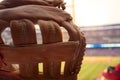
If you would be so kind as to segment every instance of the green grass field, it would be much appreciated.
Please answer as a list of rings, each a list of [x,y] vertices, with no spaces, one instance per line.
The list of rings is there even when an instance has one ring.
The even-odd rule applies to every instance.
[[[101,72],[105,69],[108,67],[106,66],[111,66],[109,65],[113,66],[120,62],[120,57],[84,57],[82,67],[81,65],[81,70],[78,75],[78,80],[96,80],[96,77],[99,77]]]
[[[78,75],[78,80],[97,80],[95,79],[101,75],[99,74],[107,68],[107,67],[111,65],[112,66],[113,66],[120,62],[120,57],[87,57],[85,56],[82,63],[81,70]],[[39,64],[39,71],[42,72],[43,72],[43,63]],[[63,73],[64,67],[64,63],[62,63],[61,73],[62,71]]]

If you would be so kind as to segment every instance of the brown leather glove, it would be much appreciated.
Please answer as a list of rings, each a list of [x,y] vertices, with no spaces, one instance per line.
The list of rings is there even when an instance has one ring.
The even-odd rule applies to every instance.
[[[72,17],[66,12],[60,9],[53,7],[48,6],[34,5],[23,5],[25,6],[21,6],[13,8],[4,9],[0,10],[0,19],[4,21],[11,22],[9,21],[13,20],[28,19],[35,23],[36,24],[38,20],[51,20],[56,22],[61,26],[67,29],[69,33],[70,37],[70,40],[78,40],[78,36],[75,35],[79,32],[75,30],[78,30],[74,28],[77,27],[73,25],[72,21]]]
[[[63,3],[63,0],[5,0],[1,2],[0,5],[0,9],[9,8],[16,7],[17,6],[28,5],[32,4],[33,5],[40,5],[51,6],[58,7],[56,6],[63,8],[61,9],[65,9],[65,3]]]
[[[53,7],[47,6],[33,5],[23,5],[25,6],[21,6],[13,8],[4,9],[0,10],[0,19],[2,20],[9,21],[17,19],[28,19],[33,21],[34,22],[39,19],[46,20],[53,20],[59,23],[63,22],[64,21],[71,21],[72,19],[72,17],[66,12],[60,9]]]
[[[5,70],[0,70],[0,80],[22,80],[20,77],[10,73],[11,72],[3,71]]]
[[[79,37],[80,36],[76,34],[79,34],[79,32],[76,26],[76,24],[75,26],[72,22],[72,18],[71,15],[64,11],[60,9],[55,7],[49,6],[36,5],[37,3],[37,2],[41,4],[44,4],[41,2],[52,4],[54,6],[58,5],[57,4],[57,3],[61,3],[62,2],[63,4],[63,0],[5,0],[4,1],[0,3],[3,4],[1,5],[8,6],[8,4],[12,4],[12,6],[14,2],[14,6],[15,5],[19,7],[11,6],[9,6],[14,8],[1,9],[0,12],[0,20],[1,18],[0,22],[2,23],[2,27],[1,25],[2,29],[0,31],[3,31],[4,27],[6,27],[6,26],[8,22],[10,26],[10,21],[14,20],[27,19],[31,20],[35,25],[38,21],[39,20],[51,20],[56,22],[60,25],[58,26],[61,26],[67,29],[70,36],[70,40],[80,40]],[[33,4],[35,5],[25,5],[27,4]],[[29,2],[27,3],[26,1],[27,1]],[[21,5],[23,6],[18,6]],[[16,1],[16,5],[15,3]]]

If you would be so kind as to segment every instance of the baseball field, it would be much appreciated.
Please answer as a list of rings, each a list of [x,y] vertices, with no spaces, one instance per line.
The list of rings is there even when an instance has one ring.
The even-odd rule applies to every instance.
[[[101,57],[95,56],[97,57],[84,57],[82,67],[81,65],[81,70],[78,75],[78,80],[100,80],[99,77],[101,76],[101,72],[105,70],[108,66],[114,66],[118,63],[120,62],[120,57]]]

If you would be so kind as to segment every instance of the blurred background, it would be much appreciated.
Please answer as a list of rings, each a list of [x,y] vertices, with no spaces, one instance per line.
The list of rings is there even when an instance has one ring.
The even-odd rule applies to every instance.
[[[114,66],[120,63],[120,0],[65,0],[67,9],[65,10],[68,12],[73,16],[73,20],[75,23],[84,34],[86,38],[87,43],[85,55],[83,61],[82,67],[80,72],[78,76],[78,80],[103,80],[102,76],[102,72],[109,66]]]

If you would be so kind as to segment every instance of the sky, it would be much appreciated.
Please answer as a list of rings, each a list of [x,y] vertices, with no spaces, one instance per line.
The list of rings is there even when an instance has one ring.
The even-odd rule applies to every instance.
[[[120,0],[64,0],[67,4],[66,3],[67,8],[66,12],[67,10],[73,17],[73,21],[79,26],[87,26],[100,25],[113,24],[120,23]],[[3,0],[0,0],[1,1]]]
[[[75,20],[74,20],[77,25],[80,26],[87,26],[100,25],[113,24],[120,23],[120,0],[65,0],[67,4],[68,3],[73,1],[75,1],[73,6],[73,3],[72,5],[74,8],[74,14],[72,15]]]

